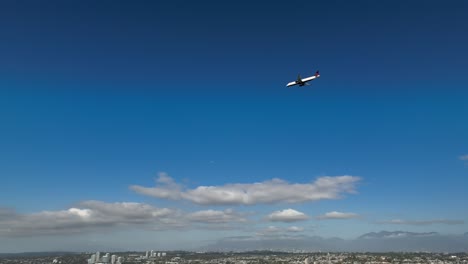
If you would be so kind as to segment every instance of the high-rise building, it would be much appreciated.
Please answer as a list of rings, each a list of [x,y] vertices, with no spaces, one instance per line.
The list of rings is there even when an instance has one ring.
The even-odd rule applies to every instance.
[[[90,258],[89,260],[88,258],[88,264],[94,264],[95,262],[96,255],[94,254],[92,254]]]
[[[115,264],[117,256],[116,255],[112,255],[111,258],[111,264]]]
[[[161,257],[161,252],[158,252],[157,255],[159,257]]]
[[[164,257],[166,256],[166,252],[162,252],[161,254],[163,258]]]
[[[118,257],[117,260],[118,263],[122,263],[123,262],[123,258],[122,257]]]
[[[110,262],[110,258],[109,253],[108,253],[104,255],[101,260],[102,263],[109,263]]]
[[[146,251],[146,259],[150,258],[149,257],[149,253],[150,252]]]
[[[96,255],[95,262],[101,262],[100,257],[100,252],[96,252]]]

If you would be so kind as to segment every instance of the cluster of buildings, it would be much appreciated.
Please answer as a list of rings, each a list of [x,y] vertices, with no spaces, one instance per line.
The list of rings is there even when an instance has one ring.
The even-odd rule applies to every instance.
[[[124,264],[468,264],[468,254],[464,253],[457,254],[429,253],[406,253],[402,252],[378,253],[295,253],[259,251],[257,252],[204,252],[171,252],[165,257],[157,258],[158,254],[154,252],[133,255],[128,255]]]
[[[146,251],[146,253],[144,257],[145,258],[147,259],[152,258],[162,257],[166,257],[166,252],[157,252],[153,250],[149,251]]]
[[[0,264],[82,264],[88,262],[88,264],[468,264],[468,253],[434,253],[412,252],[364,253],[341,253],[337,252],[331,253],[304,253],[291,253],[275,251],[233,252],[187,252],[183,251],[171,252],[166,253],[153,251],[143,252],[122,252],[118,253],[119,257],[113,254],[96,252],[89,257],[90,253],[80,253],[72,254],[68,253],[61,255],[52,254],[44,256],[36,255],[21,254],[10,256],[2,256],[0,253]]]
[[[121,264],[124,262],[123,261],[122,257],[119,257],[115,255],[111,255],[108,253],[104,254],[106,255],[101,256],[100,252],[96,252],[96,253],[91,255],[90,259],[88,259],[88,264]]]

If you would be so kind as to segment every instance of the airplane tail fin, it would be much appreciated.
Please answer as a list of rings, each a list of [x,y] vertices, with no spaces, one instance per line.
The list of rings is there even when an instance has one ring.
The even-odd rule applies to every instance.
[[[320,75],[318,69],[315,74],[316,77]]]

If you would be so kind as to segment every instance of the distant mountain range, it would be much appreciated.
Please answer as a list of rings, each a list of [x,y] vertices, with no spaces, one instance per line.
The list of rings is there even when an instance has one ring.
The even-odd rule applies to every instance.
[[[325,238],[318,236],[302,236],[304,235],[286,236],[273,235],[267,236],[241,236],[225,238],[218,241],[210,245],[191,249],[193,251],[260,251],[264,250],[271,251],[277,251],[336,252],[468,252],[468,232],[458,235],[443,235],[436,232],[425,232],[421,233],[401,231],[382,231],[378,232],[372,232],[364,234],[355,239]],[[72,254],[76,254],[72,252],[27,252],[23,253],[0,253],[0,258],[16,256],[50,256]],[[117,251],[126,251],[124,250],[114,250]]]
[[[364,234],[356,239],[347,240],[338,238],[324,238],[317,236],[297,236],[243,237],[235,237],[223,239],[211,245],[199,249],[206,251],[234,251],[267,250],[290,251],[298,250],[305,251],[318,251],[365,252],[464,252],[468,252],[468,232],[460,235],[442,235],[436,232],[421,233],[400,231],[383,231]]]
[[[431,236],[435,236],[440,235],[436,232],[417,233],[413,232],[397,231],[392,232],[386,231],[382,231],[377,233],[375,232],[367,233],[359,237],[359,239],[365,239],[386,238],[397,238],[410,237]]]

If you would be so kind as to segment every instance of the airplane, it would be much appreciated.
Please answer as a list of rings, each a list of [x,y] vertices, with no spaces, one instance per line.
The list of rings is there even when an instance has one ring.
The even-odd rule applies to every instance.
[[[316,71],[315,75],[302,79],[299,73],[297,80],[292,82],[289,82],[286,86],[286,87],[290,87],[296,85],[302,86],[306,85],[310,85],[306,82],[308,82],[315,79],[320,77],[319,71]]]

